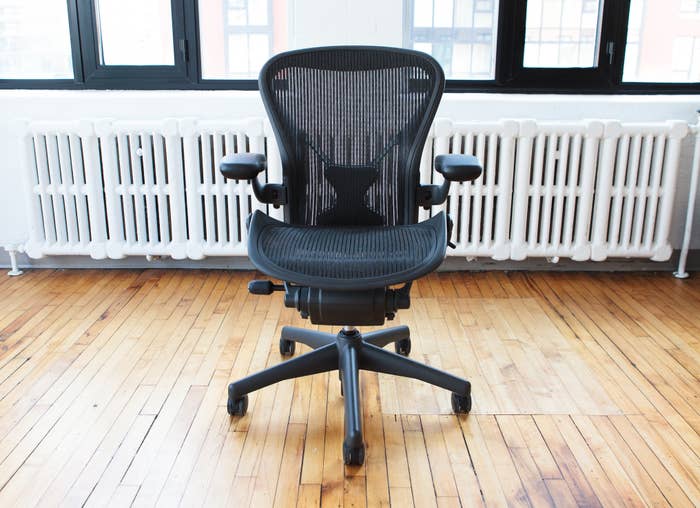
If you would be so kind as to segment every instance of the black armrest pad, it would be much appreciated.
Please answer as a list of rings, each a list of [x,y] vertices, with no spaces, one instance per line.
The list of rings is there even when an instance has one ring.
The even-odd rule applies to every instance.
[[[253,179],[262,171],[266,169],[266,160],[265,155],[250,153],[229,154],[220,160],[220,170],[224,177],[228,179],[249,180]]]
[[[444,176],[447,181],[469,181],[474,180],[480,176],[482,172],[482,168],[480,162],[475,156],[463,154],[448,154],[444,155],[438,155],[435,160],[435,169]]]

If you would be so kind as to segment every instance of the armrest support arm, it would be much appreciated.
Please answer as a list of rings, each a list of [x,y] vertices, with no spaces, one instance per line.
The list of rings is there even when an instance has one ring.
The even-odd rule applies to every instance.
[[[271,204],[276,207],[287,204],[286,186],[282,184],[271,184],[273,183],[262,184],[257,180],[257,175],[265,170],[267,166],[265,155],[261,154],[247,153],[229,154],[221,159],[219,168],[223,176],[228,179],[246,180],[251,181],[255,195],[259,202]]]
[[[455,181],[459,182],[472,181],[479,177],[482,173],[482,169],[478,160],[475,156],[463,154],[448,154],[446,155],[438,155],[435,160],[435,168],[445,179],[441,185],[420,185],[417,194],[417,200],[419,205],[427,209],[434,205],[438,205],[444,203],[448,195],[451,182]]]

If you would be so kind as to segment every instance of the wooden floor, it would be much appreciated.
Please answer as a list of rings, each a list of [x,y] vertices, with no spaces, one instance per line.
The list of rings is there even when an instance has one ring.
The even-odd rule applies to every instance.
[[[415,283],[411,310],[402,312],[396,322],[412,326],[413,358],[471,378],[475,405],[469,417],[450,415],[448,393],[414,381],[367,373],[361,375],[367,456],[363,468],[345,468],[342,462],[343,413],[337,373],[325,374],[281,383],[252,394],[247,416],[233,419],[226,414],[226,385],[231,380],[280,361],[277,342],[281,325],[311,326],[282,304],[280,293],[269,297],[248,295],[246,285],[253,273],[216,271],[35,271],[18,278],[0,277],[0,506],[206,505],[255,506],[436,506],[700,506],[700,276],[679,282],[668,274],[442,273]]]

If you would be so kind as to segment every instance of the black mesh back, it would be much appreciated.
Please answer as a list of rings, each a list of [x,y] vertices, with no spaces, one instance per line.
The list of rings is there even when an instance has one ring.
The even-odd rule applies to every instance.
[[[418,182],[418,168],[425,139],[443,90],[444,75],[439,65],[432,57],[415,51],[386,48],[350,46],[303,50],[284,53],[272,58],[263,68],[260,75],[260,89],[280,146],[289,202],[286,212],[286,221],[296,224],[321,225],[389,225],[413,223],[416,219],[415,192]]]

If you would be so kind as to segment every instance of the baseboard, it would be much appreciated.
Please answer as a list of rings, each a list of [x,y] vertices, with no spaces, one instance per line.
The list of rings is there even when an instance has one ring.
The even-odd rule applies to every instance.
[[[478,258],[470,262],[462,257],[448,257],[438,271],[488,271],[492,270],[511,271],[596,271],[611,272],[634,271],[663,271],[672,272],[677,269],[679,251],[676,250],[669,261],[656,262],[645,259],[634,259],[612,258],[603,262],[586,261],[582,262],[561,258],[558,263],[552,263],[542,258],[533,258],[520,261],[498,261],[488,258]],[[144,257],[134,256],[117,260],[111,259],[95,260],[86,256],[51,256],[33,260],[24,254],[18,254],[18,265],[24,269],[39,268],[62,269],[166,269],[170,268],[191,269],[208,269],[251,270],[255,268],[247,257],[211,257],[201,260],[175,260],[168,258],[148,260]],[[687,271],[700,271],[700,249],[689,251]],[[9,267],[9,258],[6,254],[0,263],[0,267]]]

